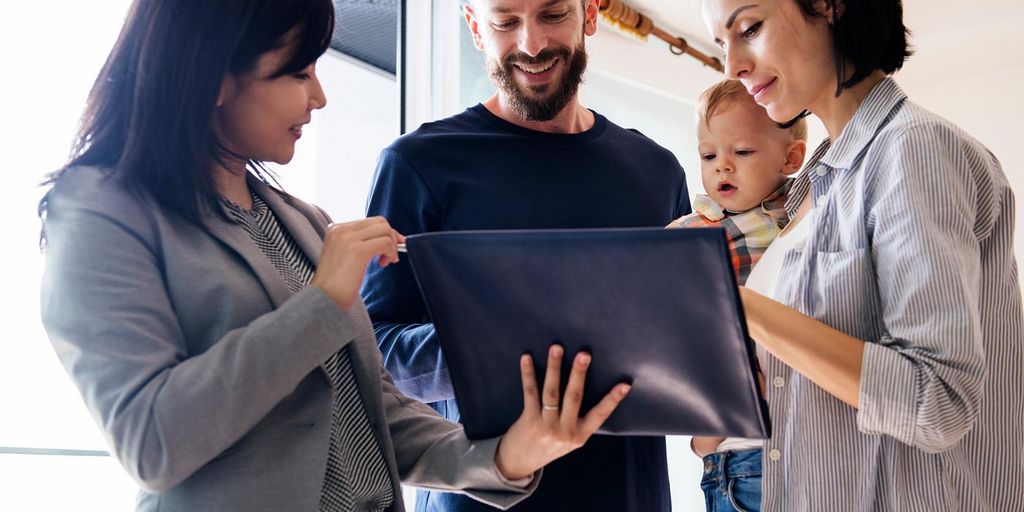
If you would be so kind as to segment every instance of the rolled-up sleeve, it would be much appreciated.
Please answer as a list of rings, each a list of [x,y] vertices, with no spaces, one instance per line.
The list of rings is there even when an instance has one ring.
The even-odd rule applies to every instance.
[[[860,406],[856,421],[862,433],[888,435],[906,444],[928,452],[941,452],[957,444],[970,430],[978,418],[986,365],[983,350],[979,291],[981,270],[980,239],[986,233],[978,231],[991,206],[978,201],[979,176],[972,169],[970,152],[961,150],[956,134],[935,125],[910,128],[885,149],[889,153],[880,157],[891,164],[865,178],[866,213],[885,335],[865,345],[861,375]],[[901,172],[887,172],[896,167]]]

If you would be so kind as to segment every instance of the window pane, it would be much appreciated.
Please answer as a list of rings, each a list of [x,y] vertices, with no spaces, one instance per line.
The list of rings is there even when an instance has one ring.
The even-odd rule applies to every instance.
[[[0,40],[5,68],[15,71],[6,82],[0,105],[5,122],[0,124],[0,140],[5,140],[7,200],[0,202],[4,241],[0,259],[8,271],[0,293],[0,320],[5,330],[0,342],[0,447],[93,450],[107,451],[107,445],[47,339],[40,320],[39,287],[44,261],[38,246],[40,223],[35,209],[42,192],[38,185],[46,174],[64,164],[90,88],[118,34],[130,0],[87,2],[59,0],[47,3],[29,2],[11,3],[0,16]],[[326,56],[320,68],[330,107],[313,115],[316,121],[300,144],[293,164],[279,170],[283,186],[305,199],[321,201],[339,219],[361,218],[377,153],[398,134],[397,88],[393,79],[340,60],[335,56]],[[0,510],[133,510],[137,487],[112,457],[0,454]]]
[[[41,327],[39,309],[39,284],[43,262],[38,246],[40,223],[35,214],[42,176],[64,164],[90,87],[116,38],[129,4],[128,0],[106,0],[102,2],[55,1],[51,2],[15,2],[5,5],[0,21],[0,48],[4,48],[4,67],[12,72],[6,81],[0,107],[6,122],[0,124],[0,139],[9,145],[5,163],[6,199],[0,203],[0,217],[5,220],[3,262],[7,270],[0,298],[0,312],[4,333],[0,349],[0,446],[24,446],[46,448],[106,449],[101,437],[60,364]]]
[[[102,512],[134,510],[137,487],[112,457],[28,455],[0,455],[0,511],[25,511],[29,510],[52,511]]]
[[[474,46],[468,26],[465,22],[461,22],[461,12],[460,15],[459,64],[460,74],[459,81],[460,103],[463,108],[467,108],[483,101],[490,97],[495,91],[495,87],[491,81],[486,70],[484,54]]]
[[[395,79],[332,52],[322,57],[317,66],[319,76],[328,100],[328,107],[314,114],[318,128],[315,157],[316,165],[315,196],[302,198],[315,202],[339,222],[351,220],[364,217],[367,198],[379,153],[399,135],[398,88]]]

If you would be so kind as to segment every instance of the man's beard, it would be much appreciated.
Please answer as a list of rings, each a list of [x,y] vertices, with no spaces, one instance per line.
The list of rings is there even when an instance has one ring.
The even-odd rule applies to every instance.
[[[535,58],[519,52],[508,55],[500,63],[496,60],[488,60],[488,70],[493,81],[506,96],[513,111],[518,115],[530,121],[547,121],[553,119],[573,98],[577,92],[587,65],[587,54],[582,39],[579,45],[573,52],[564,47],[542,50]],[[538,85],[530,85],[524,86],[534,93],[549,93],[539,97],[528,95],[522,90],[514,78],[514,63],[534,65],[553,61],[556,57],[568,66],[560,82]]]

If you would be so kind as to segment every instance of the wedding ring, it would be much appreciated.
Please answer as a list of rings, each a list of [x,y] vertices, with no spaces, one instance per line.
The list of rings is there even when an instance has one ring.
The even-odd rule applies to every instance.
[[[559,406],[555,405],[542,404],[543,410],[552,410],[556,411],[559,410]]]

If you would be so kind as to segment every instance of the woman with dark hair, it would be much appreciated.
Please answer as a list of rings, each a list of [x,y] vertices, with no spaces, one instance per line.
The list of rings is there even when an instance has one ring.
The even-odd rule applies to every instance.
[[[560,346],[550,349],[541,400],[531,358],[522,357],[524,413],[502,438],[470,442],[460,426],[443,420],[427,407],[400,394],[381,365],[372,329],[358,292],[367,263],[377,257],[382,266],[398,261],[397,244],[403,240],[381,217],[333,225],[323,212],[268,185],[262,162],[288,163],[312,111],[327,103],[314,70],[316,60],[326,50],[335,24],[330,0],[136,0],[106,64],[95,82],[70,163],[51,178],[52,187],[41,203],[47,263],[42,290],[43,320],[53,345],[116,456],[141,487],[138,510],[241,510],[402,511],[400,478],[420,487],[463,491],[492,505],[508,507],[532,493],[543,465],[582,445],[628,393],[628,385],[620,384],[581,419],[579,411],[589,354],[576,354],[563,401],[559,388]]]
[[[1013,251],[1014,198],[998,161],[987,149],[956,126],[912,103],[890,77],[909,55],[900,0],[703,0],[704,18],[718,45],[724,50],[727,76],[740,80],[775,121],[785,123],[810,112],[822,119],[829,136],[809,161],[791,191],[787,208],[793,220],[761,260],[776,259],[771,298],[743,289],[742,296],[751,337],[770,354],[763,363],[774,433],[756,460],[757,472],[763,471],[762,494],[755,497],[765,510],[1024,510],[1024,318]],[[732,501],[737,476],[730,452],[705,458],[705,488],[711,510],[755,509],[760,504]]]

